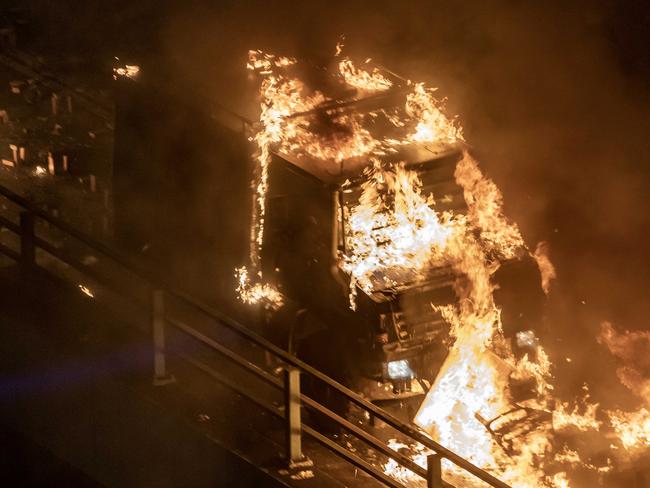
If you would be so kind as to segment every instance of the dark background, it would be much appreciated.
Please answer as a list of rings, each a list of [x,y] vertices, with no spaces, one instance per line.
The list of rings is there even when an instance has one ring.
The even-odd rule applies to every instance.
[[[650,237],[649,193],[650,187],[649,152],[650,6],[641,0],[621,2],[607,1],[356,2],[190,1],[116,1],[32,0],[14,3],[27,11],[30,20],[19,40],[31,50],[51,55],[75,57],[90,74],[104,73],[108,84],[113,57],[143,65],[162,61],[210,91],[233,110],[254,118],[256,105],[254,88],[245,82],[245,52],[252,47],[317,61],[330,57],[340,35],[344,35],[349,56],[370,57],[411,79],[428,81],[448,97],[448,113],[459,114],[468,141],[475,147],[485,170],[503,190],[507,214],[519,223],[528,245],[547,239],[559,277],[549,298],[547,347],[560,368],[559,374],[571,389],[586,379],[602,395],[615,385],[614,362],[594,340],[601,322],[608,319],[621,329],[650,329],[648,241]]]

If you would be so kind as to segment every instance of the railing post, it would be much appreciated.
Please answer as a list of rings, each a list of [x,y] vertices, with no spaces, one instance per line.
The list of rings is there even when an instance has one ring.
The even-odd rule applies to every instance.
[[[21,264],[28,268],[33,266],[35,263],[35,241],[34,222],[35,224],[34,214],[28,211],[21,211],[19,218],[19,222],[21,233]]]
[[[443,488],[442,474],[441,463],[441,456],[438,454],[431,454],[427,456],[427,488]]]
[[[164,300],[164,292],[154,288],[151,292],[151,320],[153,339],[153,359],[154,373],[153,386],[160,386],[165,385],[175,381],[173,376],[169,375],[166,368],[165,345],[165,323]]]
[[[284,371],[285,418],[286,436],[286,452],[289,465],[301,461],[303,458],[301,444],[301,427],[300,398],[300,371],[288,365]]]

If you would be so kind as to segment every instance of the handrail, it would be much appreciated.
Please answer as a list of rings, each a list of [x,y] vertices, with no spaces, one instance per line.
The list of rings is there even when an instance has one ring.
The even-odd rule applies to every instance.
[[[496,488],[511,488],[507,484],[435,441],[418,429],[398,419],[340,383],[282,349],[238,322],[166,282],[163,278],[142,267],[118,251],[79,231],[61,219],[53,216],[7,188],[0,185],[1,195],[66,233],[74,237],[91,248],[105,255],[142,280],[189,305],[206,316],[218,322],[262,348],[272,353],[286,363],[314,377],[340,393],[349,400],[403,434],[418,442],[483,481]]]
[[[26,62],[24,58],[31,55],[25,52],[21,52],[14,50],[3,52],[0,56],[0,62],[11,65],[11,68],[19,72],[29,78],[39,78],[45,83],[50,85],[54,84],[67,91],[74,94],[74,96],[84,102],[86,111],[108,122],[112,122],[112,118],[110,115],[110,107],[105,104],[91,95],[80,90],[72,86],[67,82],[57,77]]]
[[[424,478],[426,475],[426,470],[402,454],[387,447],[380,440],[333,412],[329,409],[302,393],[301,398],[302,402],[307,406],[330,418],[370,446],[385,455],[393,458],[408,469]],[[282,384],[280,380],[257,366],[247,361],[210,338],[181,322],[174,319],[167,319],[171,324],[202,343],[216,350],[227,357],[240,366],[259,377],[264,381],[277,388],[282,388]]]
[[[376,469],[358,456],[350,452],[333,441],[310,427],[305,425],[303,431],[323,445],[345,459],[352,464],[363,470],[392,488],[404,488],[401,483],[382,472]],[[266,404],[245,391],[241,386],[237,385],[220,373],[201,362],[182,353],[181,357],[198,369],[209,375],[218,381],[271,413],[277,417],[284,418],[284,414],[277,407]],[[444,488],[454,488],[443,482]]]

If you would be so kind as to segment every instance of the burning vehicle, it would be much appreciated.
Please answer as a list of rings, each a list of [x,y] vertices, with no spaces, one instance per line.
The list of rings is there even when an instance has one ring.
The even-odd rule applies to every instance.
[[[306,67],[295,59],[250,50],[247,66],[260,88],[260,121],[252,122],[233,115],[189,91],[155,90],[146,81],[147,67],[134,79],[117,79],[124,89],[118,98],[116,135],[115,198],[116,238],[129,249],[150,254],[168,267],[175,263],[185,284],[199,276],[205,279],[196,289],[231,314],[259,313],[259,330],[273,341],[377,403],[392,406],[442,444],[516,487],[571,487],[567,473],[578,467],[589,472],[591,486],[613,469],[607,440],[599,438],[598,456],[580,453],[570,439],[573,433],[598,432],[604,422],[587,396],[572,406],[553,397],[552,363],[543,347],[545,296],[556,273],[543,243],[531,252],[515,224],[505,217],[500,189],[482,173],[457,121],[445,115],[444,100],[436,98],[436,90],[401,77],[369,60],[357,66],[338,48],[329,67]],[[627,412],[608,412],[610,433],[624,449],[647,442],[643,429],[630,429],[617,419],[631,417]],[[411,482],[389,459],[384,470],[399,480]],[[444,466],[446,477],[463,476],[450,465]],[[415,448],[415,462],[425,462],[426,454]],[[234,288],[244,309],[233,307]],[[304,385],[310,397],[323,394]],[[165,130],[158,129],[160,119],[168,122]],[[648,417],[643,408],[633,415]]]
[[[494,244],[499,240],[505,245],[491,254],[494,271],[503,276],[499,295],[516,321],[510,321],[511,335],[525,331],[532,338],[521,348],[534,350],[535,317],[541,317],[544,295],[539,283],[537,266],[515,227],[506,223],[500,209],[500,195],[493,183],[482,176],[455,120],[447,119],[432,91],[380,68],[356,68],[348,58],[338,58],[336,68],[308,76],[315,89],[287,76],[297,62],[251,50],[248,67],[262,77],[262,119],[256,135],[258,167],[250,253],[251,270],[238,268],[240,298],[247,303],[260,303],[279,312],[282,322],[293,324],[289,348],[313,360],[318,353],[331,357],[329,348],[322,352],[322,341],[340,345],[341,357],[330,365],[325,356],[319,365],[374,401],[384,403],[408,399],[410,408],[416,408],[433,382],[450,345],[449,325],[443,316],[443,308],[457,300],[454,288],[466,279],[445,249],[472,220],[485,222],[471,230]]]
[[[410,419],[434,381],[452,340],[442,309],[457,300],[455,289],[465,279],[441,250],[478,207],[473,190],[484,180],[455,121],[446,118],[431,91],[378,67],[372,72],[356,68],[349,59],[338,59],[334,71],[320,70],[308,76],[317,87],[307,99],[297,95],[304,87],[287,82],[278,72],[296,68],[296,60],[250,51],[249,68],[262,79],[266,96],[260,124],[249,123],[162,85],[159,78],[149,81],[126,76],[116,77],[118,84],[115,169],[114,173],[116,237],[129,251],[155,255],[158,262],[186,269],[201,255],[204,274],[214,281],[210,298],[227,305],[233,287],[223,286],[236,267],[238,295],[243,302],[263,307],[261,332],[377,403],[407,405],[401,412]],[[536,265],[517,232],[506,229],[507,250],[494,253],[494,268],[501,266],[500,297],[510,316],[528,319],[512,323],[511,335],[527,330],[532,338],[519,349],[532,351],[543,300]],[[252,227],[248,230],[240,213],[226,234],[210,235],[211,221],[232,222],[233,207],[245,208],[249,174],[255,173]],[[244,136],[257,143],[256,167],[247,166],[251,149]],[[179,248],[173,236],[194,235]],[[249,256],[241,256],[247,234],[250,238]],[[223,259],[210,269],[207,255]],[[151,124],[152,116],[167,123]],[[178,271],[186,283],[189,272]],[[502,236],[485,234],[492,241]],[[499,199],[498,191],[489,197]]]

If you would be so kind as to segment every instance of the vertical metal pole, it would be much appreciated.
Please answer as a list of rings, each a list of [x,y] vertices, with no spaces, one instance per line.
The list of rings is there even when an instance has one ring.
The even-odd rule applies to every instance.
[[[174,378],[168,374],[166,369],[165,346],[165,323],[164,300],[164,291],[155,289],[151,291],[151,320],[153,337],[154,371],[154,377],[153,382],[154,386],[161,386],[173,382]]]
[[[298,369],[291,367],[287,367],[284,372],[285,415],[286,437],[287,445],[286,447],[287,459],[290,465],[303,459],[301,444],[301,426],[300,403],[300,378]]]
[[[25,211],[21,212],[19,217],[20,221],[19,221],[21,233],[21,263],[26,267],[32,267],[35,263],[35,246],[34,221],[35,223],[34,215],[30,212]]]
[[[437,454],[432,454],[427,456],[427,488],[443,488],[442,476],[441,463],[441,456]]]

